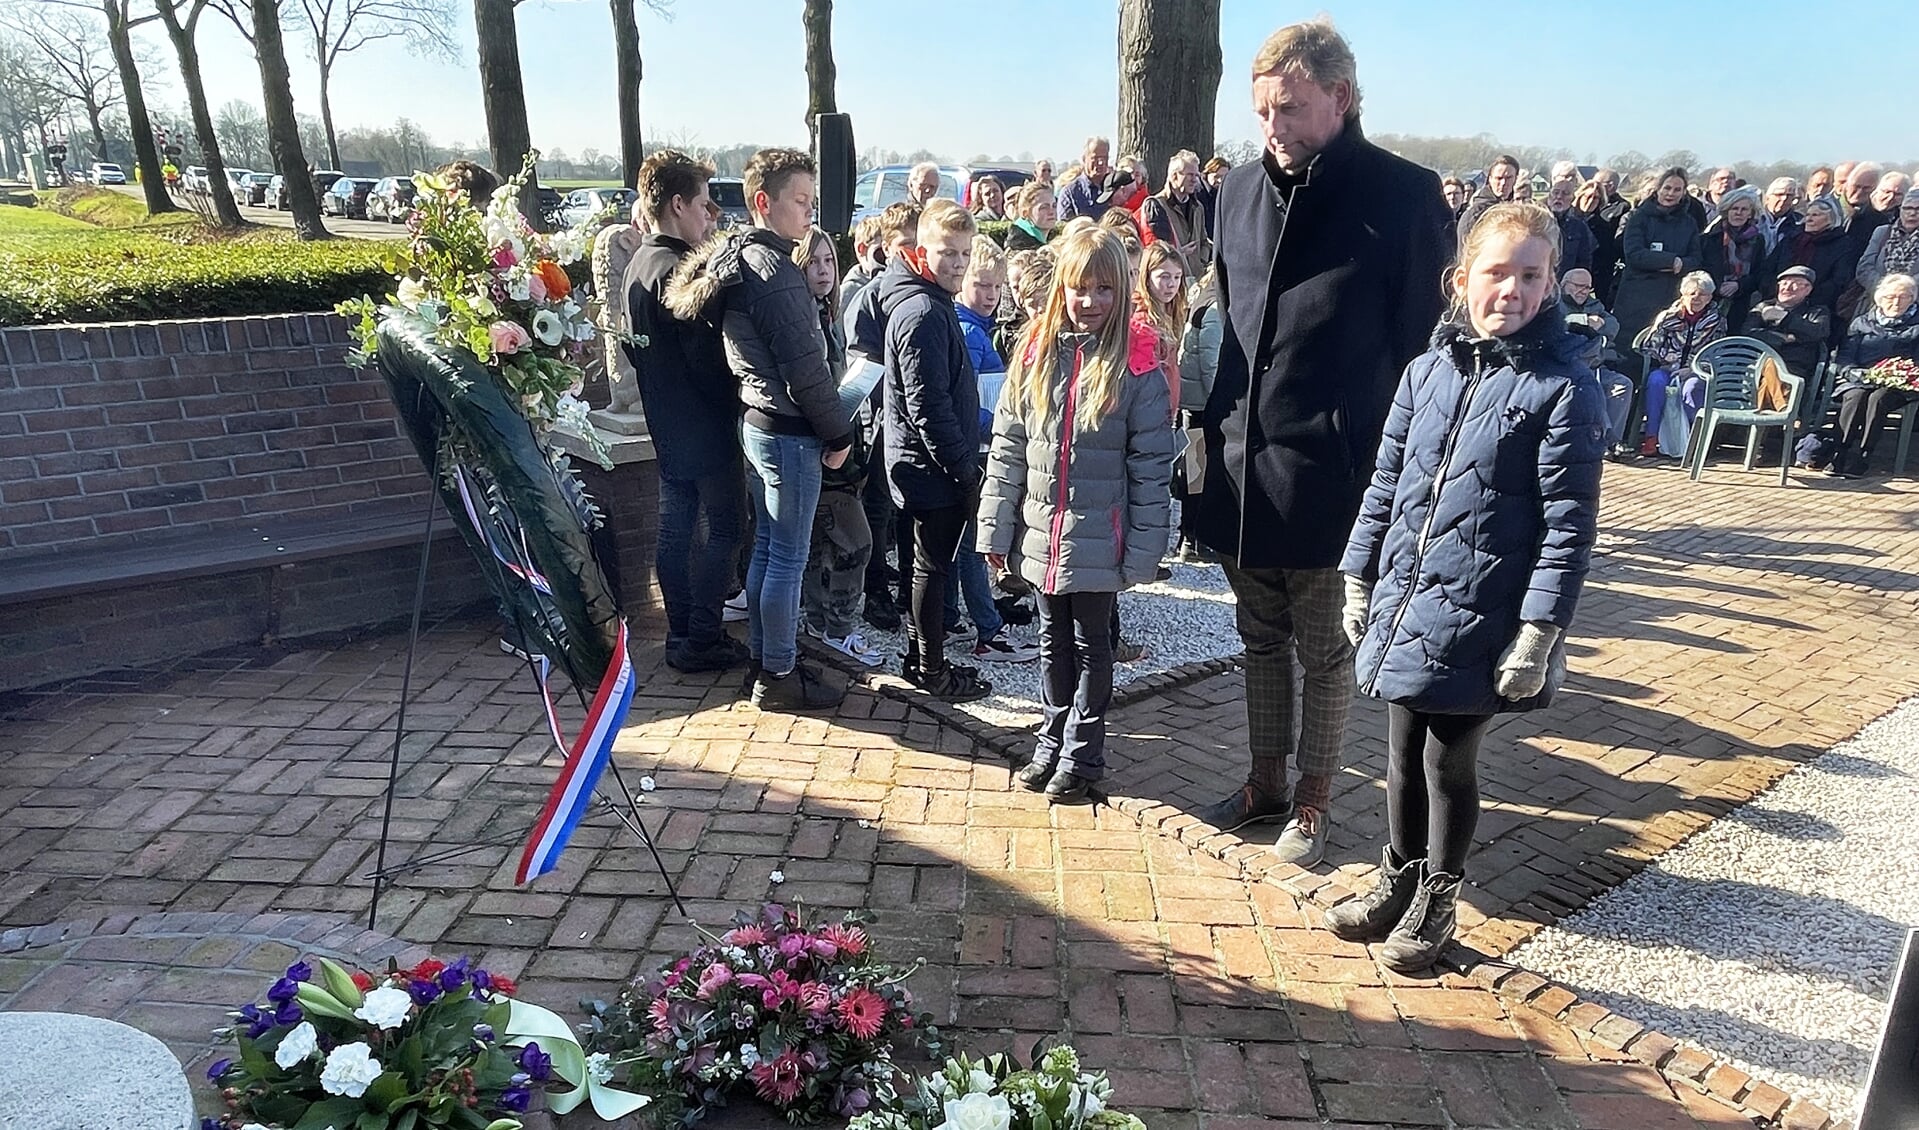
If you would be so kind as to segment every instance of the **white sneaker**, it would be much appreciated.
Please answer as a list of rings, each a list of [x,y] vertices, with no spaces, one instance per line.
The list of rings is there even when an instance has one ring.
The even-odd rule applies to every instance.
[[[749,617],[746,595],[743,591],[726,601],[723,607],[723,622],[730,623],[748,621]]]
[[[884,664],[884,657],[882,653],[868,644],[861,633],[853,632],[843,637],[820,636],[827,646],[867,666],[876,667]]]
[[[1039,658],[1039,647],[1034,643],[1019,641],[1009,638],[1009,634],[1003,631],[989,639],[978,641],[971,650],[972,655],[977,661],[1016,664],[1033,662]]]
[[[978,631],[976,626],[969,622],[958,626],[949,627],[946,637],[947,645],[960,644],[970,645],[977,642],[978,636]]]

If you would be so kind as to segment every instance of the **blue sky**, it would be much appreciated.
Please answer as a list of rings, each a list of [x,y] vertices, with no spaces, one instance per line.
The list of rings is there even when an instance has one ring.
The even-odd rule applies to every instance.
[[[1369,132],[1495,136],[1512,145],[1567,145],[1584,156],[1691,149],[1706,159],[1906,159],[1919,153],[1906,85],[1910,80],[1919,6],[1906,0],[1858,0],[1833,11],[1773,0],[1607,0],[1595,5],[1387,0],[1322,5],[1223,0],[1224,73],[1217,122],[1222,140],[1255,136],[1247,95],[1249,61],[1263,36],[1282,23],[1328,11],[1355,45]],[[959,160],[977,154],[1070,156],[1088,133],[1111,133],[1116,122],[1116,0],[837,0],[834,28],[840,107],[853,115],[859,145],[911,150],[923,146]],[[645,130],[706,145],[805,142],[801,0],[670,0],[670,18],[641,10]],[[617,150],[610,24],[604,0],[525,0],[518,17],[535,144],[576,154],[585,149]],[[404,113],[440,142],[475,141],[485,133],[472,45],[470,0],[455,0],[464,54],[458,63],[422,61],[389,40],[343,58],[334,79],[336,124],[388,124]],[[257,71],[250,51],[229,24],[208,13],[202,50],[210,100],[258,99]],[[317,114],[317,78],[289,23],[297,109]],[[156,40],[160,98],[183,103],[171,76],[171,52]]]

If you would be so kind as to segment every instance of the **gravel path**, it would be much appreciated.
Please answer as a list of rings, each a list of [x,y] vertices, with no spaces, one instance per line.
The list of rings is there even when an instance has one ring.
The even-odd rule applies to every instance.
[[[1838,1118],[1854,1110],[1878,1036],[1892,973],[1907,928],[1919,922],[1919,887],[1912,880],[1919,839],[1919,699],[1914,698],[1658,860],[1655,864],[1515,952],[1512,960],[1667,1035],[1731,1059],[1739,1068],[1790,1093],[1815,1100]]]
[[[1171,579],[1127,590],[1120,598],[1121,631],[1126,640],[1147,645],[1151,653],[1139,662],[1115,667],[1116,687],[1150,673],[1237,653],[1241,647],[1234,621],[1234,600],[1221,566],[1171,563]],[[992,725],[1026,726],[1039,718],[1039,663],[1022,664],[978,663],[982,677],[994,684],[994,695],[958,708]],[[889,658],[884,670],[898,672],[902,636],[863,627],[868,642]],[[948,645],[949,659],[974,665],[967,645]],[[1037,625],[1008,629],[1016,638],[1028,641],[1036,639]]]

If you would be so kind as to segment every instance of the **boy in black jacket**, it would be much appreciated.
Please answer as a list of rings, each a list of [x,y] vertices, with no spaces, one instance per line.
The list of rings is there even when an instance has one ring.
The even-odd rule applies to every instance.
[[[977,224],[972,216],[952,201],[934,200],[919,217],[919,247],[908,256],[912,271],[888,271],[875,283],[885,320],[883,437],[891,492],[911,531],[912,583],[904,677],[934,696],[950,701],[970,701],[992,693],[975,668],[946,662],[944,596],[962,532],[973,512],[981,479],[978,386],[953,303],[969,266]]]

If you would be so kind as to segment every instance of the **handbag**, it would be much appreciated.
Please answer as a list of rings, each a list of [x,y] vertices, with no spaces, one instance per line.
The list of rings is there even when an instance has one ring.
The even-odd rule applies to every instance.
[[[1676,379],[1667,387],[1665,396],[1666,404],[1657,439],[1660,453],[1670,457],[1683,459],[1687,455],[1690,425],[1685,416],[1680,380]]]

